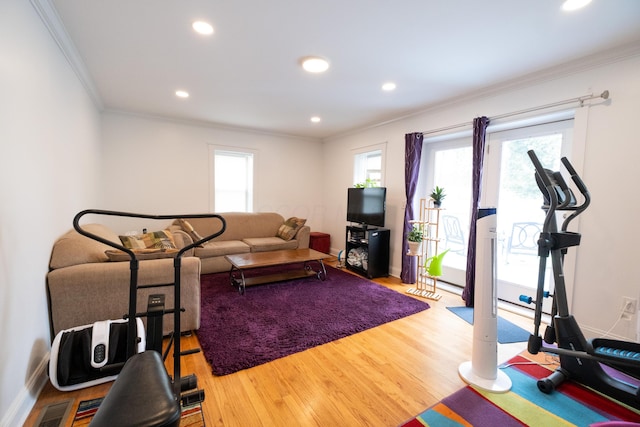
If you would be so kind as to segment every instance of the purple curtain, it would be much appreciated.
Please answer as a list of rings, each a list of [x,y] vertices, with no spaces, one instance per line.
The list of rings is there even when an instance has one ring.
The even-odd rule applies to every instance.
[[[466,272],[466,281],[462,296],[466,306],[471,308],[474,304],[476,247],[476,224],[481,190],[483,165],[486,135],[486,129],[489,124],[489,119],[483,116],[474,119],[473,124],[473,154],[472,177],[472,202],[471,221],[469,231]]]
[[[421,157],[423,138],[423,133],[411,133],[405,135],[405,183],[406,201],[402,245],[402,262],[401,279],[403,283],[411,284],[416,282],[416,257],[407,255],[408,249],[407,236],[413,226],[408,221],[415,219],[414,215],[413,202],[417,185],[419,173]]]

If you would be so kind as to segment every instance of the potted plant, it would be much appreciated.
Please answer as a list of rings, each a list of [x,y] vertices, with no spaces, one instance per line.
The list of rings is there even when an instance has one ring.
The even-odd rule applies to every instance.
[[[447,196],[444,192],[444,188],[442,187],[436,186],[432,191],[431,195],[430,196],[433,201],[434,201],[434,205],[437,209],[441,206],[443,199]]]
[[[422,242],[423,238],[423,232],[422,228],[414,224],[412,229],[407,236],[407,239],[409,247],[408,254],[411,255],[418,255],[420,251],[420,246]]]

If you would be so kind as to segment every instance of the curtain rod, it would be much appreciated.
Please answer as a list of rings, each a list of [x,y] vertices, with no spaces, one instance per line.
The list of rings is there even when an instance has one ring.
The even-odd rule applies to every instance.
[[[605,90],[601,94],[597,95],[590,94],[579,97],[535,107],[490,117],[490,121],[496,120],[518,115],[541,110],[569,104],[579,102],[582,108],[584,101],[601,98],[605,100],[609,98],[609,91]],[[424,135],[433,134],[469,126],[471,126],[473,122],[466,122],[468,123],[458,124],[424,132],[420,132]]]

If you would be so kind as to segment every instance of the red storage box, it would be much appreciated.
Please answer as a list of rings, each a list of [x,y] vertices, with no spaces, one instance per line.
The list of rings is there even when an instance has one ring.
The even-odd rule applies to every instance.
[[[319,232],[310,232],[310,240],[309,247],[320,252],[330,254],[330,235],[325,233]]]

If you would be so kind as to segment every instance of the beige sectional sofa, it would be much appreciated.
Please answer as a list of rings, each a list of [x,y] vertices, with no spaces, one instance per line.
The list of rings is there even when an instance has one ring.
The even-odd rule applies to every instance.
[[[49,302],[49,313],[52,338],[61,330],[93,323],[100,320],[121,318],[128,310],[130,275],[130,263],[125,258],[113,256],[114,248],[82,235],[72,229],[54,243],[47,278],[47,291]],[[200,274],[229,271],[230,265],[223,256],[231,254],[309,247],[310,228],[300,221],[292,228],[292,222],[275,213],[222,213],[228,227],[223,234],[188,253],[182,258],[181,277],[181,304],[185,311],[181,316],[181,332],[199,329],[200,323]],[[192,218],[186,224],[177,220],[166,227],[178,250],[192,243],[196,237],[206,237],[218,231],[221,224],[216,218]],[[156,255],[139,255],[138,285],[170,284],[174,278],[174,260],[170,257],[154,259]],[[173,308],[173,289],[168,287],[141,289],[138,294],[137,312],[145,312],[148,295],[154,293],[164,293],[166,297],[166,308]],[[121,245],[119,235],[102,224],[85,224],[82,229]],[[171,314],[166,314],[163,323],[165,334],[171,332],[173,325]]]

